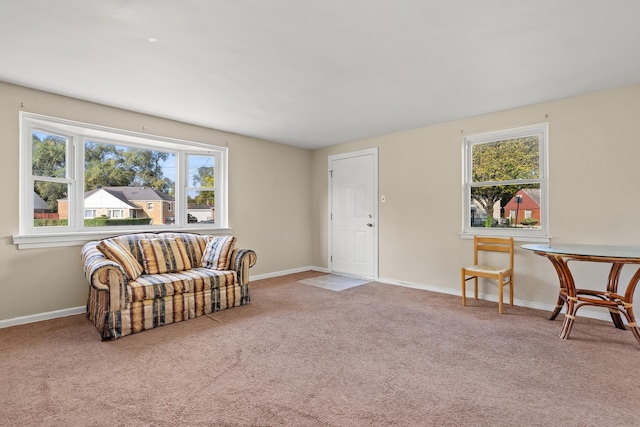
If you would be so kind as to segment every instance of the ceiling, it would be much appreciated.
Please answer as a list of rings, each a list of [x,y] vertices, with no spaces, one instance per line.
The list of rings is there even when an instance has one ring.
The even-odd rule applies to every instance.
[[[291,145],[312,149],[379,135],[640,82],[640,1],[627,0],[314,0],[56,0],[3,0],[0,12],[0,80],[122,108]]]

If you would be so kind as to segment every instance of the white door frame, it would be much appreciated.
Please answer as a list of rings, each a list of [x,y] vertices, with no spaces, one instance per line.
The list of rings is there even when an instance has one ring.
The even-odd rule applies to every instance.
[[[328,260],[329,272],[333,272],[332,261],[332,243],[333,237],[331,220],[332,210],[332,200],[333,192],[331,175],[332,165],[332,161],[368,155],[373,155],[374,164],[373,171],[373,183],[374,187],[373,208],[373,234],[373,277],[365,277],[368,279],[377,280],[379,276],[378,267],[378,234],[379,228],[378,197],[378,147],[352,152],[328,156],[328,213],[327,217],[328,243]]]

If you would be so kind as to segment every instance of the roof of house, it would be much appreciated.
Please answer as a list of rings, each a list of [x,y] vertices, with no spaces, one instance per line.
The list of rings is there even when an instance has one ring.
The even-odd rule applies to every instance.
[[[40,196],[34,191],[34,209],[37,210],[44,210],[49,209],[47,202]]]
[[[513,210],[517,208],[524,209],[535,209],[540,207],[540,199],[541,193],[539,189],[524,188],[526,189],[520,189],[516,194],[524,195],[522,198],[521,203],[516,203],[516,196],[514,195],[508,202],[505,206],[505,209]]]
[[[174,198],[165,193],[156,190],[150,187],[109,186],[103,187],[85,192],[84,197],[86,198],[101,189],[116,197],[124,202],[134,201],[132,200],[141,201],[174,201]]]
[[[540,205],[541,191],[540,189],[523,189],[520,191],[523,191],[534,201],[539,205]]]

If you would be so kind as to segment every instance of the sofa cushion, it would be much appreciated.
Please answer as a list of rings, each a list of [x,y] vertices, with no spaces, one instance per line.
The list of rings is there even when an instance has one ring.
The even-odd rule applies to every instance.
[[[179,237],[183,240],[192,268],[201,267],[202,255],[208,241],[208,236],[190,233],[180,233],[168,232],[163,234],[167,237]]]
[[[98,243],[97,248],[109,259],[119,264],[123,269],[130,280],[134,280],[144,272],[144,268],[131,253],[127,247],[122,244],[118,239],[104,239]]]
[[[145,239],[150,239],[159,237],[158,233],[135,233],[131,234],[122,235],[115,238],[120,241],[123,246],[128,247],[130,251],[138,261],[142,267],[144,266],[144,262],[140,248],[139,241]]]
[[[235,236],[211,236],[205,248],[202,258],[202,267],[218,270],[228,270],[231,260],[231,256],[236,240]]]
[[[152,239],[143,239],[138,242],[142,255],[145,274],[152,274],[173,273],[190,269],[191,265],[189,257],[186,251],[184,243],[180,237],[161,237]]]
[[[214,270],[200,267],[202,268],[194,268],[177,274],[184,276],[187,276],[192,283],[193,287],[193,292],[205,291],[211,289],[223,288],[229,286],[235,285],[237,281],[236,271],[230,270]]]
[[[236,282],[235,271],[220,271],[202,268],[195,268],[177,273],[172,273],[145,275],[141,275],[134,281],[128,283],[129,290],[128,295],[129,302],[133,302],[165,297],[178,294],[200,292],[215,289],[223,289],[229,286],[233,287]]]

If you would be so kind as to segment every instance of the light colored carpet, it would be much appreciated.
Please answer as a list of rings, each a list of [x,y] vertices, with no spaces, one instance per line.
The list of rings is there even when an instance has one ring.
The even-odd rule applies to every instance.
[[[363,285],[370,282],[369,280],[361,279],[345,276],[333,274],[328,274],[320,276],[304,279],[298,282],[318,287],[325,289],[339,292],[344,290]]]
[[[525,426],[636,427],[640,425],[640,351],[632,332],[615,329],[611,322],[577,317],[569,341],[558,338],[563,321],[548,321],[549,312],[520,307],[505,307],[505,315],[499,315],[496,302],[470,300],[463,308],[459,297],[372,282],[339,293],[298,283],[325,273],[306,272],[251,282],[251,304],[147,331],[110,342],[101,342],[97,329],[82,315],[0,329],[0,426],[40,427],[111,426],[322,427]]]

